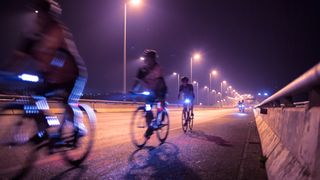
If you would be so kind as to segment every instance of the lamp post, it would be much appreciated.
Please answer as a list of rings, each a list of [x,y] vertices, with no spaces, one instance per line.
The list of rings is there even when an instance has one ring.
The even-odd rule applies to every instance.
[[[216,90],[213,89],[211,92],[214,94],[213,97],[213,102],[212,100],[214,106],[216,99],[216,94],[217,94]]]
[[[131,1],[126,0],[125,2],[124,9],[124,35],[123,52],[123,94],[127,93],[126,92],[126,84],[127,78],[126,80],[127,72],[127,67],[126,69],[127,61],[127,7],[128,3],[133,4],[131,5],[137,6],[141,4],[141,0],[129,0]]]
[[[172,75],[177,76],[178,92],[179,91],[180,85],[180,74],[175,72],[172,73],[174,74]]]
[[[202,57],[201,56],[199,53],[195,53],[197,54],[192,55],[190,61],[190,79],[192,83],[193,77],[193,60],[198,60]]]
[[[214,70],[210,72],[209,75],[209,91],[213,90],[212,89],[212,82],[213,76],[216,76],[217,75],[217,71],[215,70]]]
[[[207,105],[209,105],[209,97],[210,93],[209,92],[209,88],[206,86],[204,86],[204,88],[207,92]]]
[[[196,93],[196,102],[198,105],[199,99],[199,95],[198,97],[199,93],[199,83],[197,81],[193,81],[193,84],[195,84],[197,88]]]
[[[210,87],[209,85],[210,89],[211,91],[212,89],[212,77],[217,75],[217,71],[215,70],[213,70],[209,75],[209,79]]]
[[[220,87],[221,97],[223,94],[223,85],[228,83],[227,82],[227,80],[226,82],[225,80],[220,83]]]

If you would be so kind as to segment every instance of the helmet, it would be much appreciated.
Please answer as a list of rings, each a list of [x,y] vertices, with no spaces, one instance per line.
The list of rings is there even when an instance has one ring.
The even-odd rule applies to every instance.
[[[189,78],[188,77],[184,77],[180,80],[183,82],[188,82],[189,80]]]
[[[57,16],[61,15],[62,10],[61,7],[57,1],[53,0],[33,0],[32,3],[33,8],[38,11],[51,14],[52,15]]]
[[[156,51],[155,50],[147,49],[145,50],[144,51],[144,55],[142,56],[147,57],[154,59],[158,58],[158,55]]]

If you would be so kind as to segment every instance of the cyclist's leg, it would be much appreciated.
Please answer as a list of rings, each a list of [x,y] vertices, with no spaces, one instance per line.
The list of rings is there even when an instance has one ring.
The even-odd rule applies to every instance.
[[[155,102],[155,96],[153,94],[155,93],[151,93],[151,95],[149,95],[146,99],[146,105],[150,105],[150,110],[147,110],[146,113],[146,122],[148,126],[148,127],[145,133],[145,137],[148,138],[153,134],[153,125],[152,127],[151,123],[154,118],[154,116],[152,110],[153,103]]]
[[[78,77],[75,81],[73,87],[69,87],[69,94],[67,102],[67,104],[71,107],[72,112],[69,113],[74,116],[73,117],[72,119],[74,124],[75,129],[77,130],[79,135],[82,136],[86,134],[87,130],[83,122],[83,115],[78,105],[78,103],[82,95],[87,79],[83,77]],[[70,108],[66,108],[69,109],[71,109]]]

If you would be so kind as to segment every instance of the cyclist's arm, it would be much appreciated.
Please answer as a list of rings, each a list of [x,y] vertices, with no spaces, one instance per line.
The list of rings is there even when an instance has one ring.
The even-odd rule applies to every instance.
[[[137,73],[135,82],[134,83],[131,89],[131,91],[135,92],[140,88],[141,82],[145,77],[147,75],[146,71],[142,68],[140,68]]]

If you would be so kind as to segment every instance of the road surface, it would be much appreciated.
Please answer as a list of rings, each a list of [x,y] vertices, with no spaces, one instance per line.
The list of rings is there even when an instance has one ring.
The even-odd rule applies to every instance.
[[[39,150],[37,153],[37,161],[28,174],[23,176],[26,179],[221,179],[225,180],[248,179],[267,179],[263,165],[259,162],[261,154],[259,139],[256,129],[252,112],[240,113],[235,109],[207,110],[195,110],[195,117],[194,130],[184,134],[181,128],[181,111],[170,111],[170,118],[171,124],[169,136],[165,144],[159,145],[155,135],[152,136],[145,148],[139,150],[132,145],[129,130],[129,126],[131,118],[132,112],[123,112],[97,113],[97,128],[93,150],[87,160],[79,167],[72,167],[65,163],[58,154],[47,156],[47,150]],[[20,172],[21,161],[29,152],[15,152],[7,146],[0,149],[0,179],[4,179],[12,177]],[[10,116],[2,116],[1,119],[12,119],[17,118]]]

